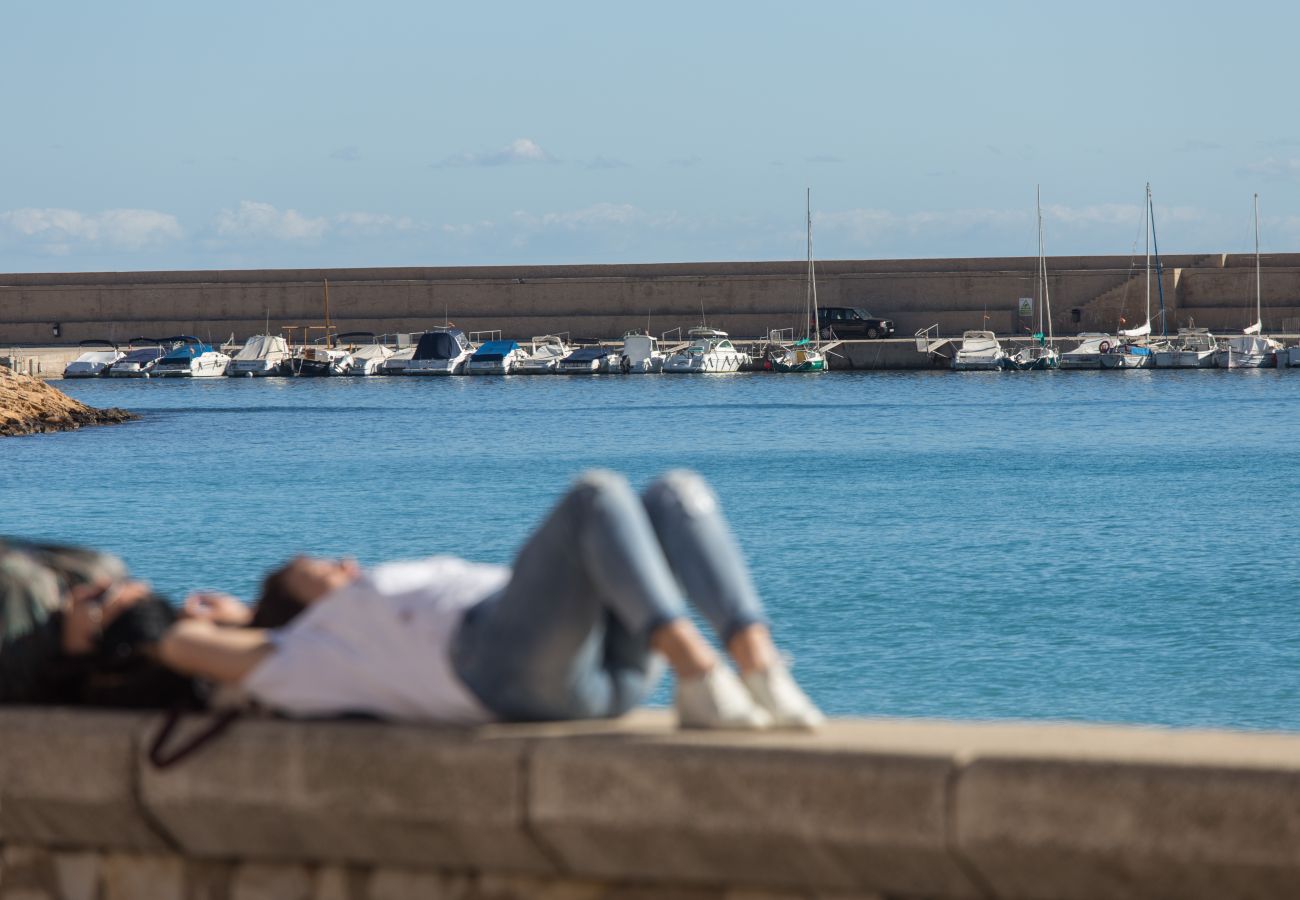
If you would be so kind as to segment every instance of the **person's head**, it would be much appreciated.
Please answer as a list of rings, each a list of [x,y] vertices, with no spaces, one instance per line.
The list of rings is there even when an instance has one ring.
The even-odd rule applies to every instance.
[[[354,559],[329,559],[298,555],[285,565],[269,574],[263,582],[250,626],[260,628],[276,628],[288,623],[308,606],[334,591],[352,582],[361,571]]]

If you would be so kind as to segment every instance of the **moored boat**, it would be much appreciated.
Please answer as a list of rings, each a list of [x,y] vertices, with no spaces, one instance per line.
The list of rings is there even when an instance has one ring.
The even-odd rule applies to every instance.
[[[962,342],[953,358],[952,367],[954,371],[997,371],[1003,369],[1003,362],[1007,356],[996,335],[992,331],[970,330],[963,333]]]
[[[161,341],[141,337],[132,339],[124,356],[111,365],[106,373],[109,378],[149,377],[157,364],[171,348]],[[130,345],[145,342],[145,346],[136,347]]]
[[[286,365],[288,374],[297,377],[334,377],[350,374],[352,367],[352,355],[345,350],[324,342],[302,345],[296,347]]]
[[[337,336],[336,343],[346,345],[344,349],[351,355],[351,365],[346,375],[367,376],[379,374],[384,363],[393,355],[394,351],[371,332],[348,332]]]
[[[1166,345],[1155,350],[1154,355],[1154,368],[1211,368],[1216,366],[1217,339],[1205,328],[1180,328],[1176,336]]]
[[[794,341],[794,329],[788,330],[792,339],[788,342],[778,341],[766,354],[765,367],[777,372],[800,373],[821,372],[826,370],[826,356],[820,345],[820,331],[817,320],[818,304],[816,290],[810,196],[810,189],[806,190],[806,235],[807,269],[805,299],[805,309],[803,313],[805,334],[799,339]]]
[[[414,376],[461,375],[473,350],[463,330],[455,327],[440,327],[429,330],[422,335],[410,360],[405,367],[404,374]]]
[[[152,377],[219,377],[224,376],[232,358],[193,336],[184,335],[166,339],[166,343],[174,343],[175,347],[161,357],[150,373]]]
[[[62,373],[62,377],[67,379],[78,378],[94,378],[104,376],[110,367],[125,355],[112,341],[95,339],[79,341],[79,346],[85,348],[93,347],[102,349],[88,349],[79,354],[75,360],[67,364]]]
[[[664,373],[734,373],[750,361],[749,355],[735,348],[726,332],[702,326],[688,330],[687,334],[690,344],[666,357],[663,368]]]
[[[1059,368],[1076,370],[1083,369],[1101,369],[1100,357],[1118,343],[1114,336],[1104,333],[1085,333],[1078,334],[1079,343],[1074,349],[1061,353]]]
[[[624,335],[622,347],[618,355],[618,370],[626,374],[662,373],[665,358],[659,347],[659,340],[646,333],[636,332],[628,332]]]
[[[1035,343],[1018,349],[1013,353],[1008,353],[1002,361],[1004,368],[1014,371],[1035,371],[1059,368],[1060,354],[1054,344],[1052,330],[1050,306],[1050,292],[1048,286],[1040,191],[1036,187],[1036,201],[1038,256],[1035,280],[1035,307],[1038,317],[1038,329],[1033,335]]]
[[[232,359],[226,373],[233,377],[261,377],[282,375],[290,356],[288,344],[284,338],[276,335],[262,334],[251,337]]]
[[[597,374],[609,372],[618,365],[615,352],[612,348],[599,344],[592,344],[577,347],[560,361],[557,370],[559,374]]]
[[[572,350],[568,343],[567,335],[547,335],[535,336],[531,339],[532,351],[515,367],[515,374],[551,374],[557,371],[560,363]]]
[[[1272,367],[1278,364],[1277,351],[1283,348],[1280,342],[1263,336],[1260,254],[1259,241],[1259,196],[1254,194],[1255,279],[1256,322],[1244,329],[1242,335],[1236,335],[1222,340],[1215,357],[1218,367],[1231,369]]]
[[[499,339],[488,341],[480,346],[470,357],[465,365],[465,373],[471,375],[501,375],[510,374],[526,355],[523,349],[516,341]]]

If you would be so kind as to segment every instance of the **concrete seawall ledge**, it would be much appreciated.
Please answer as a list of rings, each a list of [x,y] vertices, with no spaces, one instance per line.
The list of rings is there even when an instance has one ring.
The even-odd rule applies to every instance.
[[[161,721],[158,715],[13,708],[0,711],[0,897],[133,898],[387,898],[391,897],[706,898],[884,897],[1097,900],[1108,898],[1295,898],[1300,882],[1300,735],[1198,731],[1057,724],[990,724],[899,720],[838,720],[818,735],[683,733],[662,713],[646,712],[615,723],[439,729],[365,723],[245,721],[170,771],[153,770],[142,752]]]

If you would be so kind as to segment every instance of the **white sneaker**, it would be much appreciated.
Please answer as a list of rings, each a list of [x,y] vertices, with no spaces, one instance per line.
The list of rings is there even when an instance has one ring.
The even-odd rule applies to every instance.
[[[775,728],[813,730],[825,723],[825,717],[797,684],[785,666],[776,662],[766,670],[746,672],[742,677],[744,685],[757,705],[769,713]]]
[[[772,717],[768,712],[756,704],[736,674],[720,661],[705,675],[695,678],[678,680],[675,701],[680,727],[689,728],[760,730],[772,727]]]

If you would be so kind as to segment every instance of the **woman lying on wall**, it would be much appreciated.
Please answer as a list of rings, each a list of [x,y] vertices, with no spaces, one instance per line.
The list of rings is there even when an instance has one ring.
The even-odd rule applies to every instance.
[[[512,569],[446,557],[391,563],[363,572],[351,561],[298,557],[268,577],[251,621],[240,605],[219,596],[196,596],[187,606],[198,615],[173,624],[159,644],[160,659],[174,671],[240,688],[250,698],[276,711],[299,716],[362,714],[397,720],[461,723],[587,719],[619,716],[644,701],[658,678],[657,656],[665,657],[677,676],[676,710],[684,728],[815,728],[824,718],[791,678],[771,640],[752,581],[710,488],[695,474],[673,471],[653,483],[639,498],[619,475],[596,470],[581,477],[522,548]],[[718,657],[687,616],[682,591],[716,632],[739,669],[739,676]]]

